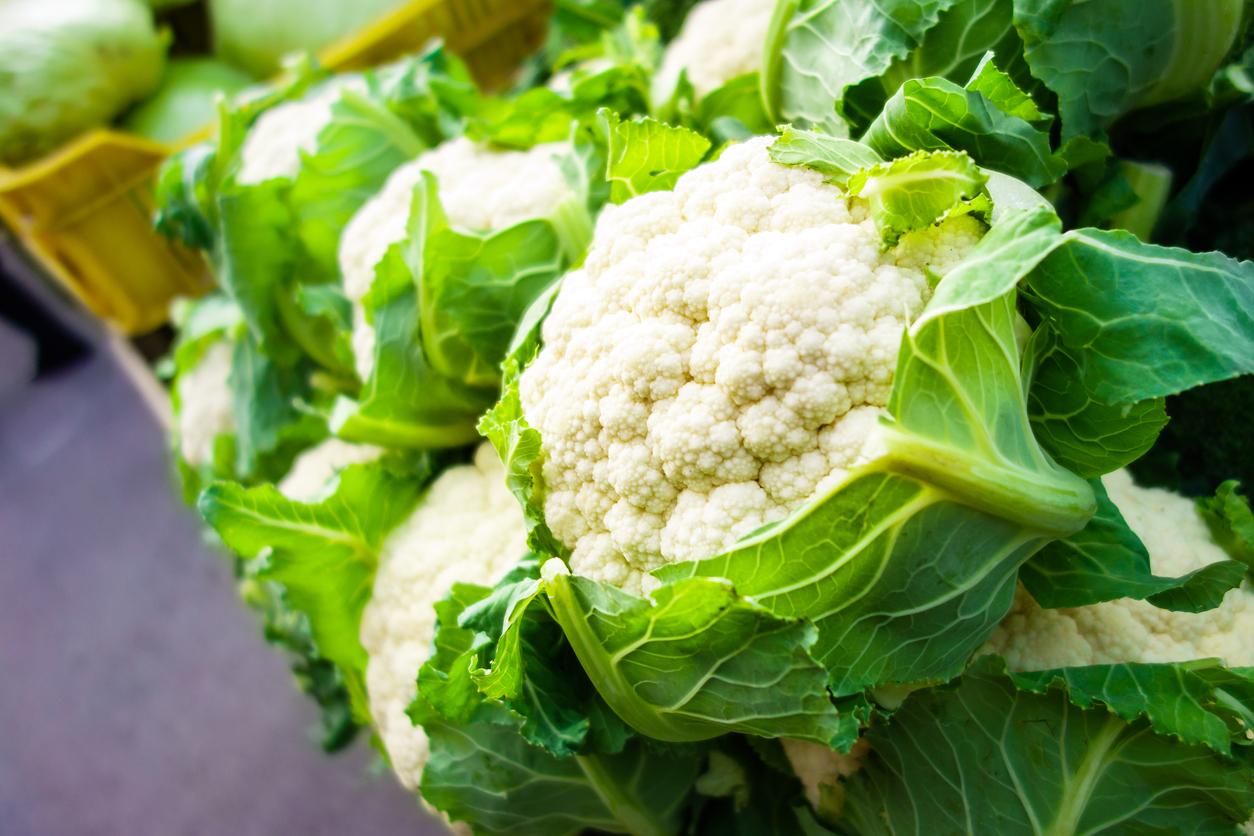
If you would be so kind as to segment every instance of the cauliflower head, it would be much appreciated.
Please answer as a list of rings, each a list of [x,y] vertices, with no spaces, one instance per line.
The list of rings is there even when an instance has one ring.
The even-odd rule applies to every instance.
[[[980,652],[1002,654],[1011,670],[1035,670],[1059,667],[1131,662],[1148,663],[1180,662],[1198,658],[1219,657],[1230,666],[1254,666],[1254,593],[1248,585],[1229,591],[1218,608],[1200,613],[1175,612],[1158,608],[1145,600],[1121,599],[1084,607],[1042,609],[1021,586],[1011,610]],[[1102,478],[1109,495],[1149,552],[1152,570],[1159,575],[1178,576],[1229,557],[1212,539],[1192,500],[1165,490],[1139,487],[1123,469]]]
[[[311,503],[322,500],[339,472],[350,465],[373,461],[383,455],[384,449],[370,445],[350,443],[337,438],[330,438],[301,453],[294,461],[290,469],[277,486],[279,491],[289,498],[300,502]]]
[[[544,347],[519,380],[526,419],[544,438],[545,518],[556,536],[572,550],[571,570],[634,591],[643,587],[647,572],[665,563],[712,555],[758,527],[787,516],[823,488],[877,455],[877,418],[889,395],[902,333],[931,295],[926,270],[943,273],[980,239],[984,225],[967,216],[909,235],[887,252],[863,205],[810,169],[779,166],[767,155],[771,139],[763,136],[727,149],[719,159],[683,175],[673,191],[648,193],[602,212],[584,267],[569,273],[542,330]]]
[[[240,184],[252,185],[276,178],[293,178],[299,173],[302,153],[309,154],[315,152],[319,133],[333,118],[332,107],[346,88],[364,93],[367,85],[359,76],[342,76],[324,83],[302,99],[277,105],[261,114],[248,131],[241,149],[241,163],[237,178]]]
[[[235,427],[233,395],[230,385],[233,351],[230,341],[220,340],[209,345],[197,363],[180,376],[177,382],[179,401],[177,428],[181,455],[188,465],[198,468],[212,462],[215,437],[221,434],[232,432]]]
[[[763,46],[775,6],[774,0],[705,0],[692,9],[675,39],[669,44],[658,72],[655,88],[660,98],[670,97],[684,69],[697,95],[704,96],[737,76],[757,71],[761,68]]]
[[[516,501],[505,485],[503,469],[492,448],[485,444],[478,449],[473,463],[448,469],[434,482],[417,510],[388,537],[380,556],[372,597],[362,616],[360,639],[369,656],[366,683],[371,713],[397,776],[408,789],[417,790],[429,749],[425,733],[413,724],[404,711],[416,695],[415,673],[430,654],[435,628],[434,604],[446,595],[454,582],[493,584],[515,564],[526,551],[526,528]]]
[[[405,238],[413,192],[424,171],[432,172],[439,184],[440,201],[452,227],[480,231],[503,229],[525,220],[549,215],[571,192],[556,157],[568,148],[565,143],[546,143],[524,151],[494,149],[462,137],[445,142],[394,171],[382,189],[353,216],[340,241],[339,260],[345,291],[354,304],[353,350],[360,377],[367,380],[373,365],[374,332],[366,321],[361,303],[373,280],[374,269],[391,245]]]

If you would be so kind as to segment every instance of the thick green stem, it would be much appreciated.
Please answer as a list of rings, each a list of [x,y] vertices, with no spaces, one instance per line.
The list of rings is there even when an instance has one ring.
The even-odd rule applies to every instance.
[[[1046,470],[1028,470],[970,455],[960,449],[892,428],[883,428],[889,452],[882,461],[885,469],[931,484],[950,493],[961,503],[1054,537],[1064,537],[1082,529],[1097,510],[1092,488],[1082,479],[1054,465]]]

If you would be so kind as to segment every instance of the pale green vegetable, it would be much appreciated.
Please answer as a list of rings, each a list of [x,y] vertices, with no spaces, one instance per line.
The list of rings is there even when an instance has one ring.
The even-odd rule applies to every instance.
[[[6,0],[0,4],[0,104],[0,164],[17,165],[40,156],[83,131],[108,122],[130,104],[148,94],[158,85],[165,63],[166,40],[155,28],[150,9],[139,0],[60,0],[50,3],[34,0]]]
[[[279,69],[283,57],[290,53],[318,50],[360,29],[388,11],[401,5],[401,0],[269,0],[210,0],[209,9],[215,53],[222,59],[232,63],[259,77],[271,75]]]
[[[229,97],[248,86],[253,81],[249,76],[229,65],[212,59],[197,58],[173,59],[157,92],[129,113],[122,124],[127,131],[159,142],[174,142],[212,121],[215,114],[215,102],[219,92]]]

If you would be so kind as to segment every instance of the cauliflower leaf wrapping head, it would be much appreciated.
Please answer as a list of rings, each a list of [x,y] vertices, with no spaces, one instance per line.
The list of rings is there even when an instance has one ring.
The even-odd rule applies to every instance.
[[[353,352],[358,373],[363,381],[368,380],[374,367],[375,332],[366,317],[363,301],[375,279],[375,268],[392,245],[406,240],[414,191],[428,171],[439,183],[439,200],[450,224],[455,228],[483,232],[502,230],[526,220],[551,216],[572,193],[556,157],[570,149],[565,143],[544,143],[523,151],[493,149],[462,137],[447,141],[393,171],[381,190],[354,215],[341,238],[339,261],[345,292],[353,304]]]

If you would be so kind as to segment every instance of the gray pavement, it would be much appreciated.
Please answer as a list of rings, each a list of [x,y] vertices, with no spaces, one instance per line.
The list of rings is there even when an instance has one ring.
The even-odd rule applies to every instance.
[[[274,834],[435,834],[443,831],[388,776],[371,770],[376,758],[363,740],[348,753],[326,758],[310,735],[315,709],[292,688],[284,662],[263,643],[257,623],[237,605],[225,562],[202,544],[195,520],[175,497],[160,430],[124,377],[103,354],[38,384],[22,382],[31,357],[9,334],[0,334],[0,550],[0,833],[4,836],[130,836],[192,834],[259,836]]]

